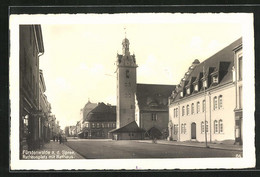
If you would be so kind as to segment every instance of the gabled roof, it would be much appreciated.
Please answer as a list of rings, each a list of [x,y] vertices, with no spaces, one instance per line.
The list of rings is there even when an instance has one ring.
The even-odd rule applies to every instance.
[[[196,77],[196,78],[193,83],[196,82],[202,82],[203,77],[204,79],[203,72],[203,66],[205,71],[205,75],[209,77],[206,78],[209,79],[213,76],[210,74],[218,74],[218,84],[210,84],[207,88],[207,89],[220,86],[225,84],[228,83],[232,82],[232,68],[234,65],[234,55],[233,50],[234,48],[242,43],[242,38],[239,38],[239,39],[235,41],[215,54],[204,61],[200,63],[195,66],[194,70],[189,73],[189,77],[184,80],[189,81],[191,77]],[[182,83],[181,88],[177,91],[178,93],[174,96],[173,101],[175,101],[183,98],[184,97],[191,96],[189,95],[185,95],[185,93],[183,97],[180,97],[180,90],[185,90],[185,86],[189,83],[184,82],[180,82]],[[202,87],[198,92],[202,91],[203,89]]]
[[[88,103],[86,103],[83,109],[83,123],[86,119],[86,118],[90,111],[91,111],[96,107],[99,105],[96,103],[91,103],[89,100]]]
[[[108,121],[116,121],[116,106],[107,105],[103,103],[99,103],[95,108],[90,111],[86,117],[85,121],[91,122]]]
[[[132,122],[120,128],[111,130],[109,133],[121,133],[136,132],[145,132],[145,130],[141,128],[140,129],[135,121]]]
[[[171,94],[173,90],[174,90],[176,86],[174,85],[165,85],[145,84],[137,84],[137,89],[136,94],[138,105],[140,110],[150,110],[167,111],[168,109],[168,98]]]

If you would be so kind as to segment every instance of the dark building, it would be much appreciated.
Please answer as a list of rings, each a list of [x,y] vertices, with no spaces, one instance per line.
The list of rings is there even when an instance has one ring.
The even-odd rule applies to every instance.
[[[111,135],[112,133],[112,139],[117,140],[137,140],[144,139],[144,135],[145,131],[144,129],[138,127],[137,123],[134,121],[132,121],[132,122],[118,129],[111,130],[110,133]]]
[[[20,83],[20,127],[20,152],[26,149],[32,150],[41,146],[42,138],[40,134],[42,125],[40,116],[42,115],[39,109],[39,104],[40,100],[39,95],[40,95],[39,90],[39,57],[44,54],[44,49],[42,36],[41,25],[20,25],[19,32],[19,41],[20,45],[19,52],[20,69],[19,73]]]
[[[103,103],[100,103],[90,111],[88,113],[84,118],[82,131],[78,134],[82,134],[81,137],[82,138],[94,139],[97,138],[110,138],[108,132],[116,127],[116,107],[108,104],[107,105]]]
[[[168,99],[175,88],[175,86],[173,85],[166,85],[144,84],[137,84],[137,88],[135,106],[135,119],[140,128],[144,129],[146,131],[145,134],[145,138],[150,138],[154,137],[159,138],[167,138],[168,134],[169,111],[168,110]]]

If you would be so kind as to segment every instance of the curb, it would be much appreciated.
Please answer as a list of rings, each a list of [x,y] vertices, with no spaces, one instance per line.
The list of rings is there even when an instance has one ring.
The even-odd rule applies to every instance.
[[[166,143],[162,143],[158,142],[160,143],[157,142],[157,144],[167,145],[176,146],[184,146],[188,147],[203,148],[215,149],[222,150],[234,151],[238,151],[242,152],[244,150],[242,149],[234,149],[230,148],[218,147],[213,147],[208,145],[208,147],[199,146],[193,145],[177,144]],[[136,142],[143,143],[148,143],[152,144],[153,143],[142,141],[138,141]]]

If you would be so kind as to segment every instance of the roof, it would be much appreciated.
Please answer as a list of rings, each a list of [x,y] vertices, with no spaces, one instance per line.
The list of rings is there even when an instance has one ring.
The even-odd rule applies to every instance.
[[[132,122],[120,128],[116,129],[110,131],[110,133],[121,133],[136,132],[145,132],[145,130],[141,128],[140,129],[135,121]]]
[[[107,105],[103,103],[99,103],[96,107],[89,112],[85,119],[85,121],[91,122],[108,121],[116,121],[116,106]]]
[[[209,89],[221,86],[222,85],[232,82],[232,68],[234,65],[234,55],[233,50],[236,46],[241,45],[242,41],[242,38],[239,38],[239,39],[235,41],[215,54],[204,61],[200,63],[199,63],[197,59],[194,61],[187,71],[184,76],[181,80],[180,83],[174,91],[171,98],[173,102],[193,95],[204,90],[202,86],[202,80],[206,79],[208,82],[208,87],[205,89]],[[216,75],[219,76],[218,77],[218,83],[212,83],[212,76]],[[198,84],[199,89],[196,91],[193,89],[195,84]],[[187,88],[190,88],[191,91],[190,94],[187,94]],[[183,96],[181,98],[180,93],[183,92]]]
[[[83,109],[83,123],[86,119],[86,118],[90,111],[91,111],[96,107],[99,105],[96,103],[91,103],[89,100],[88,103],[86,103]]]
[[[137,89],[136,93],[138,105],[140,110],[147,110],[168,111],[168,99],[175,88],[177,86],[173,85],[164,85],[146,84],[137,84]]]

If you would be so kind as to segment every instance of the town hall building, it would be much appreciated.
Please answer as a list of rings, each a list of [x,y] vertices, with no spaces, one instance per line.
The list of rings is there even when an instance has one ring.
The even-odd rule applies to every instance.
[[[172,90],[176,87],[172,85],[137,84],[137,77],[136,70],[138,66],[136,62],[135,54],[131,55],[129,49],[130,42],[126,37],[122,42],[122,55],[117,54],[117,103],[116,112],[117,116],[116,121],[116,129],[109,132],[112,134],[113,139],[119,140],[122,139],[143,139],[146,137],[152,137],[156,135],[158,138],[162,138],[164,134],[168,131],[167,127],[169,118],[168,113],[168,98],[171,94]]]
[[[184,141],[189,141],[225,143],[237,143],[242,144],[242,61],[242,37],[234,42],[201,63],[196,59],[188,69],[181,80],[179,85],[174,89],[170,98],[169,99],[169,122],[168,126],[169,130],[169,140]]]

